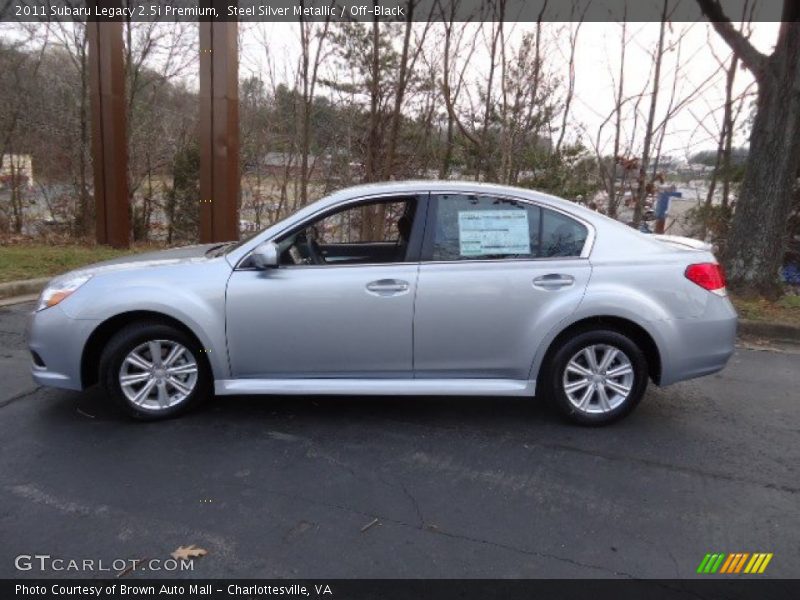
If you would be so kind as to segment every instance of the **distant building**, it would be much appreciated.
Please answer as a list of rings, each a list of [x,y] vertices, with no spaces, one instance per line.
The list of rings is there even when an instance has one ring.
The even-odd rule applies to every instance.
[[[25,185],[30,188],[34,186],[32,159],[31,155],[23,154],[3,154],[0,163],[0,186],[4,188],[10,187],[15,180],[18,185]]]
[[[344,178],[349,181],[360,176],[363,171],[363,166],[359,163],[349,161],[345,154],[325,153],[325,154],[308,154],[308,166],[311,180],[334,180]],[[245,173],[250,174],[260,170],[262,174],[278,177],[299,177],[301,173],[301,165],[302,157],[300,153],[268,152],[259,158],[257,162],[245,163]]]

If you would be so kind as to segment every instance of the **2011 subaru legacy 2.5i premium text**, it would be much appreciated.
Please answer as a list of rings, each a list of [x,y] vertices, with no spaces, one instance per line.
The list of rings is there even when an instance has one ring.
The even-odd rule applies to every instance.
[[[706,245],[686,238],[647,235],[576,204],[529,190],[471,183],[409,182],[349,188],[314,203],[243,242],[181,248],[109,261],[68,273],[49,282],[31,318],[28,333],[34,379],[40,384],[78,390],[99,382],[116,403],[136,418],[150,419],[173,416],[212,394],[312,394],[546,396],[569,419],[584,424],[604,424],[627,414],[640,402],[649,379],[662,386],[721,370],[733,352],[737,316],[726,296],[724,274]]]

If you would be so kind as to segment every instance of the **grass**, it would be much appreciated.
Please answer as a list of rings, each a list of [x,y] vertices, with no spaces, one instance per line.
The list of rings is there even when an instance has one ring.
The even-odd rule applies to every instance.
[[[4,282],[53,276],[89,264],[144,250],[148,248],[137,248],[125,250],[119,250],[104,246],[68,243],[50,245],[40,243],[24,242],[12,245],[0,245],[0,282]]]
[[[766,321],[796,325],[800,325],[800,295],[785,295],[776,301],[772,301],[762,298],[743,298],[731,295],[731,299],[739,314],[740,318],[758,321]]]

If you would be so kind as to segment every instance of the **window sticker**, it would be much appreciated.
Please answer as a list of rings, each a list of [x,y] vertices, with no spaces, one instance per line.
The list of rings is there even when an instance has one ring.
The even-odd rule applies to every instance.
[[[528,218],[527,210],[484,210],[482,211],[458,211],[460,255],[465,256],[531,254]]]

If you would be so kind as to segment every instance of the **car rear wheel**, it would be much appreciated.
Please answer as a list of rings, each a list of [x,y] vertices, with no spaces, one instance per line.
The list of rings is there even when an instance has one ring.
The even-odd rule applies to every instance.
[[[551,400],[562,415],[573,422],[585,425],[603,425],[619,419],[631,412],[643,397],[647,385],[648,371],[645,355],[633,340],[618,331],[597,329],[583,332],[563,341],[556,349],[545,371],[546,386]]]
[[[104,388],[111,398],[128,414],[138,419],[153,420],[175,416],[211,395],[211,381],[210,370],[195,340],[177,328],[164,323],[152,322],[131,324],[119,331],[110,341],[103,352],[100,363],[100,376]]]

